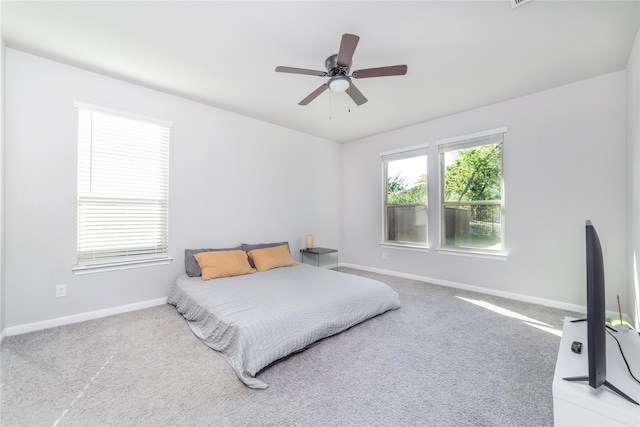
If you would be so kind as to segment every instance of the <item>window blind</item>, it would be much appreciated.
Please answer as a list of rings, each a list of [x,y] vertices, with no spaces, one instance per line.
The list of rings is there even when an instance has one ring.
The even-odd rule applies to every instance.
[[[420,145],[401,149],[383,152],[380,153],[380,156],[383,162],[387,162],[392,161],[405,159],[413,157],[426,156],[428,151],[428,145],[424,144],[425,145]]]
[[[439,152],[452,151],[476,147],[489,144],[498,144],[504,142],[504,134],[507,130],[507,127],[493,130],[444,140],[436,142]]]
[[[168,255],[168,193],[170,125],[91,109],[76,104],[78,111],[78,188],[77,211],[77,267],[100,267],[166,259]]]

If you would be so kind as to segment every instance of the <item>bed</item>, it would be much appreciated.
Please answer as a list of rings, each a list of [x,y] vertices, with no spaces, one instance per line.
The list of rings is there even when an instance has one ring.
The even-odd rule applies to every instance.
[[[194,334],[204,343],[221,354],[233,368],[240,380],[250,388],[265,389],[268,385],[256,377],[261,370],[273,362],[294,352],[301,351],[317,341],[345,330],[372,317],[400,307],[399,295],[384,283],[363,277],[302,264],[248,274],[205,281],[198,277],[190,277],[186,274],[180,275],[171,290],[167,302],[175,307],[185,318]]]

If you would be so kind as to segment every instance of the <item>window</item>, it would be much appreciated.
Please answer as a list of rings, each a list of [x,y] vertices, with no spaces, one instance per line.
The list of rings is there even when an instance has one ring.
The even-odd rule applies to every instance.
[[[384,231],[383,242],[411,246],[427,246],[427,145],[408,148],[401,151],[397,151],[381,153],[384,182]]]
[[[169,141],[171,123],[112,111],[98,107],[75,103],[78,113],[77,259],[76,272],[124,267],[139,264],[168,262],[168,195]]]
[[[499,129],[473,135],[437,142],[440,155],[441,185],[441,247],[446,248],[458,248],[494,252],[501,252],[504,247],[504,204],[502,170],[502,157],[503,135],[506,129]]]

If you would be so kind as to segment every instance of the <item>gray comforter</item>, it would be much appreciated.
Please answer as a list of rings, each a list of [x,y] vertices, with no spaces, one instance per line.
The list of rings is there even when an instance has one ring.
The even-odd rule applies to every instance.
[[[266,388],[267,384],[254,377],[260,370],[277,360],[302,349],[319,340],[340,332],[365,320],[400,306],[398,294],[384,283],[359,276],[346,274],[302,264],[297,266],[280,268],[248,275],[205,281],[198,277],[179,276],[169,295],[167,302],[175,306],[184,316],[195,335],[207,345],[220,353],[234,369],[240,379],[250,388]]]

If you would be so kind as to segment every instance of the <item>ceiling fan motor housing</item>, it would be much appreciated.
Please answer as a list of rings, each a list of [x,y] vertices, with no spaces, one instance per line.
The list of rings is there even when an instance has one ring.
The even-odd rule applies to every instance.
[[[337,63],[337,59],[338,55],[334,54],[327,58],[325,62],[325,67],[329,76],[331,77],[341,75],[348,76],[350,69],[351,63],[350,61],[349,66],[345,67],[340,67]]]

